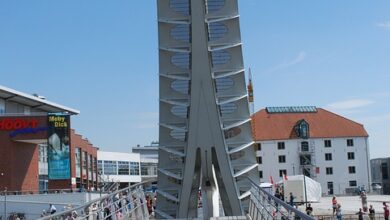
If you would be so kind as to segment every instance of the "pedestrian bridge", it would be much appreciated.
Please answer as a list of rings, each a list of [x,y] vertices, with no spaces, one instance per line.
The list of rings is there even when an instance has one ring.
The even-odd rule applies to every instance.
[[[40,220],[55,220],[78,219],[98,220],[105,219],[109,219],[116,220],[127,219],[142,220],[155,219],[153,213],[150,214],[148,210],[148,199],[143,189],[148,185],[155,180],[153,179],[116,191],[89,202],[81,206],[40,218]],[[252,184],[249,209],[245,216],[231,216],[213,217],[209,220],[234,220],[232,219],[241,220],[247,219],[252,220],[283,220],[292,219],[313,220],[314,218],[305,214],[279,199],[274,196],[269,192],[259,186],[253,181],[249,179]],[[201,209],[198,219],[202,219]]]

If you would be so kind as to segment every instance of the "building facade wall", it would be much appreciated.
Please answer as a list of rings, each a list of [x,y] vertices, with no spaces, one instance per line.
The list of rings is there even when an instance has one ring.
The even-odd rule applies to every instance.
[[[379,158],[375,159],[372,159],[370,162],[371,165],[372,181],[373,184],[378,184],[382,187],[380,190],[383,194],[390,195],[390,158]]]
[[[122,153],[116,152],[98,151],[97,156],[98,154],[98,160],[101,177],[104,181],[109,182],[114,182],[127,183],[129,184],[141,182],[141,170],[140,166],[141,162],[140,158],[140,154],[136,153]],[[125,174],[119,175],[119,163],[124,163],[129,165],[129,174]],[[108,166],[116,167],[108,171],[104,168]],[[136,170],[131,171],[131,167],[133,164],[133,168],[137,167]]]
[[[38,116],[34,117],[24,116],[0,116],[0,179],[1,177],[0,186],[2,188],[7,187],[8,191],[35,191],[38,187],[38,146],[33,142],[38,142],[46,139],[47,135],[47,131],[40,131],[35,133],[19,134],[14,133],[16,129],[9,127],[10,125],[9,120],[14,121],[11,123],[15,123],[15,120],[29,121],[33,119],[35,120],[38,127],[43,127],[47,126],[46,117]]]
[[[258,161],[262,163],[258,166],[262,182],[268,182],[271,175],[276,182],[282,178],[280,174],[281,170],[285,170],[287,175],[295,175],[302,174],[303,170],[300,159],[301,143],[305,141],[310,143],[314,143],[314,151],[312,159],[311,157],[312,167],[311,178],[321,183],[323,194],[345,194],[349,193],[356,188],[364,186],[366,190],[369,189],[370,183],[367,137],[347,137],[345,138],[320,138],[304,140],[305,139],[295,139],[271,141],[260,141],[261,146],[261,150],[257,150]],[[284,149],[278,149],[278,142],[284,142]],[[347,140],[353,140],[353,146],[347,146]],[[331,147],[325,147],[325,140],[331,143]],[[279,156],[284,157],[286,162],[279,162]],[[333,184],[333,192],[328,186],[328,182]],[[331,160],[329,160],[329,155],[331,155]],[[355,180],[357,185],[353,184]]]

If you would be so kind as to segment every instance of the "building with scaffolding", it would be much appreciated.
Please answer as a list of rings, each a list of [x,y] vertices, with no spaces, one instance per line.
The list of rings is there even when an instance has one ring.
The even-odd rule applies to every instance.
[[[247,176],[258,182],[258,175],[251,131],[251,127],[242,51],[237,0],[157,0],[158,10],[160,95],[158,184],[156,213],[158,218],[190,218],[197,217],[198,209],[198,200],[202,199],[203,218],[223,215],[228,216],[242,216],[247,211],[250,192],[250,183]],[[223,213],[219,213],[221,201]]]
[[[368,135],[362,124],[353,121],[323,109],[310,106],[304,106],[300,107],[270,107],[260,110],[252,116],[254,135],[257,150],[256,154],[259,165],[260,180],[263,182],[269,182],[271,177],[276,181],[284,176],[303,174],[321,183],[323,193],[329,195],[352,194],[359,188],[364,187],[369,191],[370,183],[370,165],[369,154]]]

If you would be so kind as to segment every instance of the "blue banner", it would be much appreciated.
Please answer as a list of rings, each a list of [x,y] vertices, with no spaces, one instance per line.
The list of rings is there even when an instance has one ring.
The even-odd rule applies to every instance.
[[[70,179],[70,136],[69,138],[70,130],[70,115],[54,114],[49,114],[48,117],[48,178],[52,180],[65,179]]]

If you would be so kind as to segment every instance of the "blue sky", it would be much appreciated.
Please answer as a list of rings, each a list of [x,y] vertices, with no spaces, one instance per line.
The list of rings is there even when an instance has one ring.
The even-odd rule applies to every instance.
[[[113,1],[99,0],[45,0],[35,1],[20,0],[16,1],[0,1],[0,84],[23,92],[41,94],[51,101],[80,110],[81,114],[72,118],[72,127],[103,150],[128,151],[137,144],[145,145],[158,138],[158,69],[156,7],[155,0],[130,1],[120,0]],[[251,67],[254,82],[255,110],[270,106],[313,105],[324,108],[363,124],[370,135],[371,158],[390,156],[390,85],[390,1],[383,0],[369,1],[343,0],[315,1],[310,0],[286,1],[240,0],[240,7],[244,60],[247,68]]]

